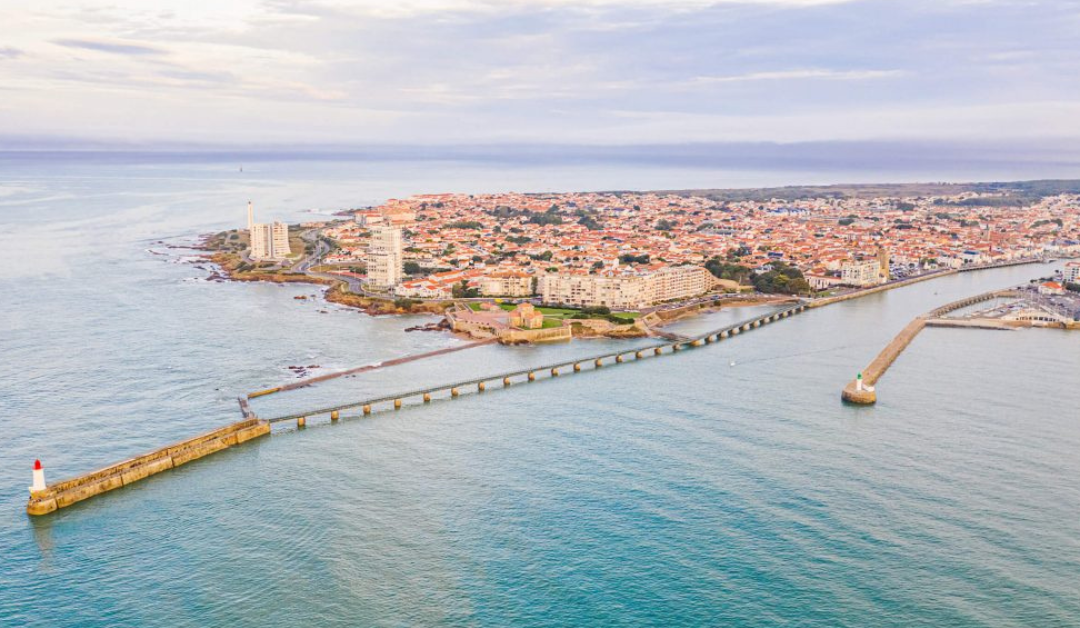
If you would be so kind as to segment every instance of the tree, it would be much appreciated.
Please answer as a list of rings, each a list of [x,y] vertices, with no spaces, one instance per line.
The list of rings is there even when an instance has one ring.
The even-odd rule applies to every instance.
[[[778,261],[771,264],[772,270],[752,276],[752,282],[756,290],[763,293],[772,294],[808,294],[811,290],[800,269]]]
[[[631,264],[635,263],[642,264],[647,264],[650,260],[649,254],[644,254],[636,255],[627,253],[629,254],[624,254],[619,257],[620,262],[626,264]]]
[[[409,275],[414,275],[421,274],[423,271],[419,264],[414,261],[405,261],[403,267],[404,272]]]
[[[469,288],[467,280],[463,279],[459,283],[452,285],[452,298],[475,298],[479,296],[479,290],[476,288]]]
[[[675,224],[673,222],[666,219],[661,219],[655,224],[654,228],[658,231],[670,231],[675,228]]]
[[[746,283],[751,273],[751,269],[743,265],[722,261],[718,256],[706,261],[705,268],[717,278],[728,280],[735,281],[741,284]]]

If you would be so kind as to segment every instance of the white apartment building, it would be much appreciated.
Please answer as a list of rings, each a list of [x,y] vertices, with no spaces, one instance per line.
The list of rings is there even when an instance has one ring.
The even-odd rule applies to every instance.
[[[249,201],[248,208],[249,254],[253,261],[280,261],[286,259],[291,253],[287,224],[276,221],[266,224],[254,223],[253,204]]]
[[[700,295],[708,291],[714,285],[714,277],[708,270],[702,267],[688,265],[664,268],[645,276],[645,297],[649,304],[658,303],[670,300],[687,298]]]
[[[878,285],[881,281],[880,273],[881,267],[878,259],[872,259],[860,262],[854,261],[845,263],[841,267],[841,279],[843,284],[860,287]]]
[[[704,268],[693,266],[668,267],[645,275],[597,275],[551,274],[540,276],[538,287],[542,302],[546,304],[560,304],[578,307],[593,307],[604,306],[618,310],[631,310],[670,300],[687,298],[703,294],[713,286],[712,275]]]
[[[1067,283],[1080,283],[1080,262],[1070,262],[1065,265],[1064,272],[1064,281]]]
[[[504,272],[506,273],[495,273],[479,278],[479,285],[480,293],[484,296],[527,297],[532,295],[532,278],[524,273]]]
[[[368,247],[367,266],[368,284],[375,288],[386,289],[392,289],[402,283],[404,272],[402,229],[396,227],[384,226],[376,226],[371,229],[371,239]]]

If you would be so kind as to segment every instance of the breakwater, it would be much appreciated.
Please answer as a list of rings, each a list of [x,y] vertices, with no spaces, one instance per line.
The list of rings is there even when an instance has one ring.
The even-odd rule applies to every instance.
[[[876,403],[876,392],[874,385],[903,351],[925,327],[926,319],[920,316],[909,323],[879,354],[859,375],[857,379],[850,382],[845,386],[842,392],[842,399],[852,403],[867,405]]]
[[[265,435],[271,432],[269,422],[255,418],[250,418],[205,433],[111,465],[95,471],[49,485],[43,490],[32,492],[27,507],[27,512],[32,515],[43,515],[74,504],[97,495],[126,486],[156,474]]]
[[[915,318],[897,334],[865,369],[858,374],[857,378],[848,382],[842,390],[841,396],[844,401],[862,405],[876,404],[877,398],[875,385],[897,358],[910,344],[926,326],[937,326],[940,318],[950,313],[976,304],[994,299],[1016,297],[1019,293],[1012,289],[991,291],[951,302]],[[952,326],[947,322],[939,326]],[[996,325],[995,329],[1002,328]]]
[[[345,370],[304,379],[300,381],[248,393],[247,398],[252,399],[280,392],[284,392],[301,388],[343,377],[381,369],[431,357],[434,357],[477,347],[484,346],[497,342],[497,339],[488,339],[414,355],[384,361],[379,363]]]

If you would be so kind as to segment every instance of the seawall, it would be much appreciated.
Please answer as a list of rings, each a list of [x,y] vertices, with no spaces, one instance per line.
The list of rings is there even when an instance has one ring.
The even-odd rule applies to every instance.
[[[988,264],[970,265],[954,269],[947,269],[933,272],[906,279],[883,284],[869,288],[859,290],[836,296],[817,299],[810,302],[810,307],[814,308],[858,298],[885,291],[903,287],[925,281],[960,273],[1012,266],[1024,265],[1043,262],[1042,258],[1013,260]]]
[[[27,505],[27,512],[31,515],[43,515],[74,504],[99,494],[126,486],[150,476],[180,466],[189,462],[268,434],[271,428],[269,422],[256,418],[250,418],[109,466],[89,473],[48,485],[45,490],[33,493]]]

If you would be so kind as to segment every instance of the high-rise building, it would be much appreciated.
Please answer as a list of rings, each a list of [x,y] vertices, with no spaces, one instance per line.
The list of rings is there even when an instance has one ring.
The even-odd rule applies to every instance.
[[[265,224],[255,223],[252,203],[248,202],[248,211],[249,250],[251,259],[257,261],[278,261],[286,259],[291,253],[289,241],[288,225],[277,221]]]
[[[368,249],[367,264],[368,283],[374,288],[383,289],[392,289],[400,284],[403,279],[403,249],[402,230],[396,227],[386,226],[376,226],[371,229],[371,238]]]

